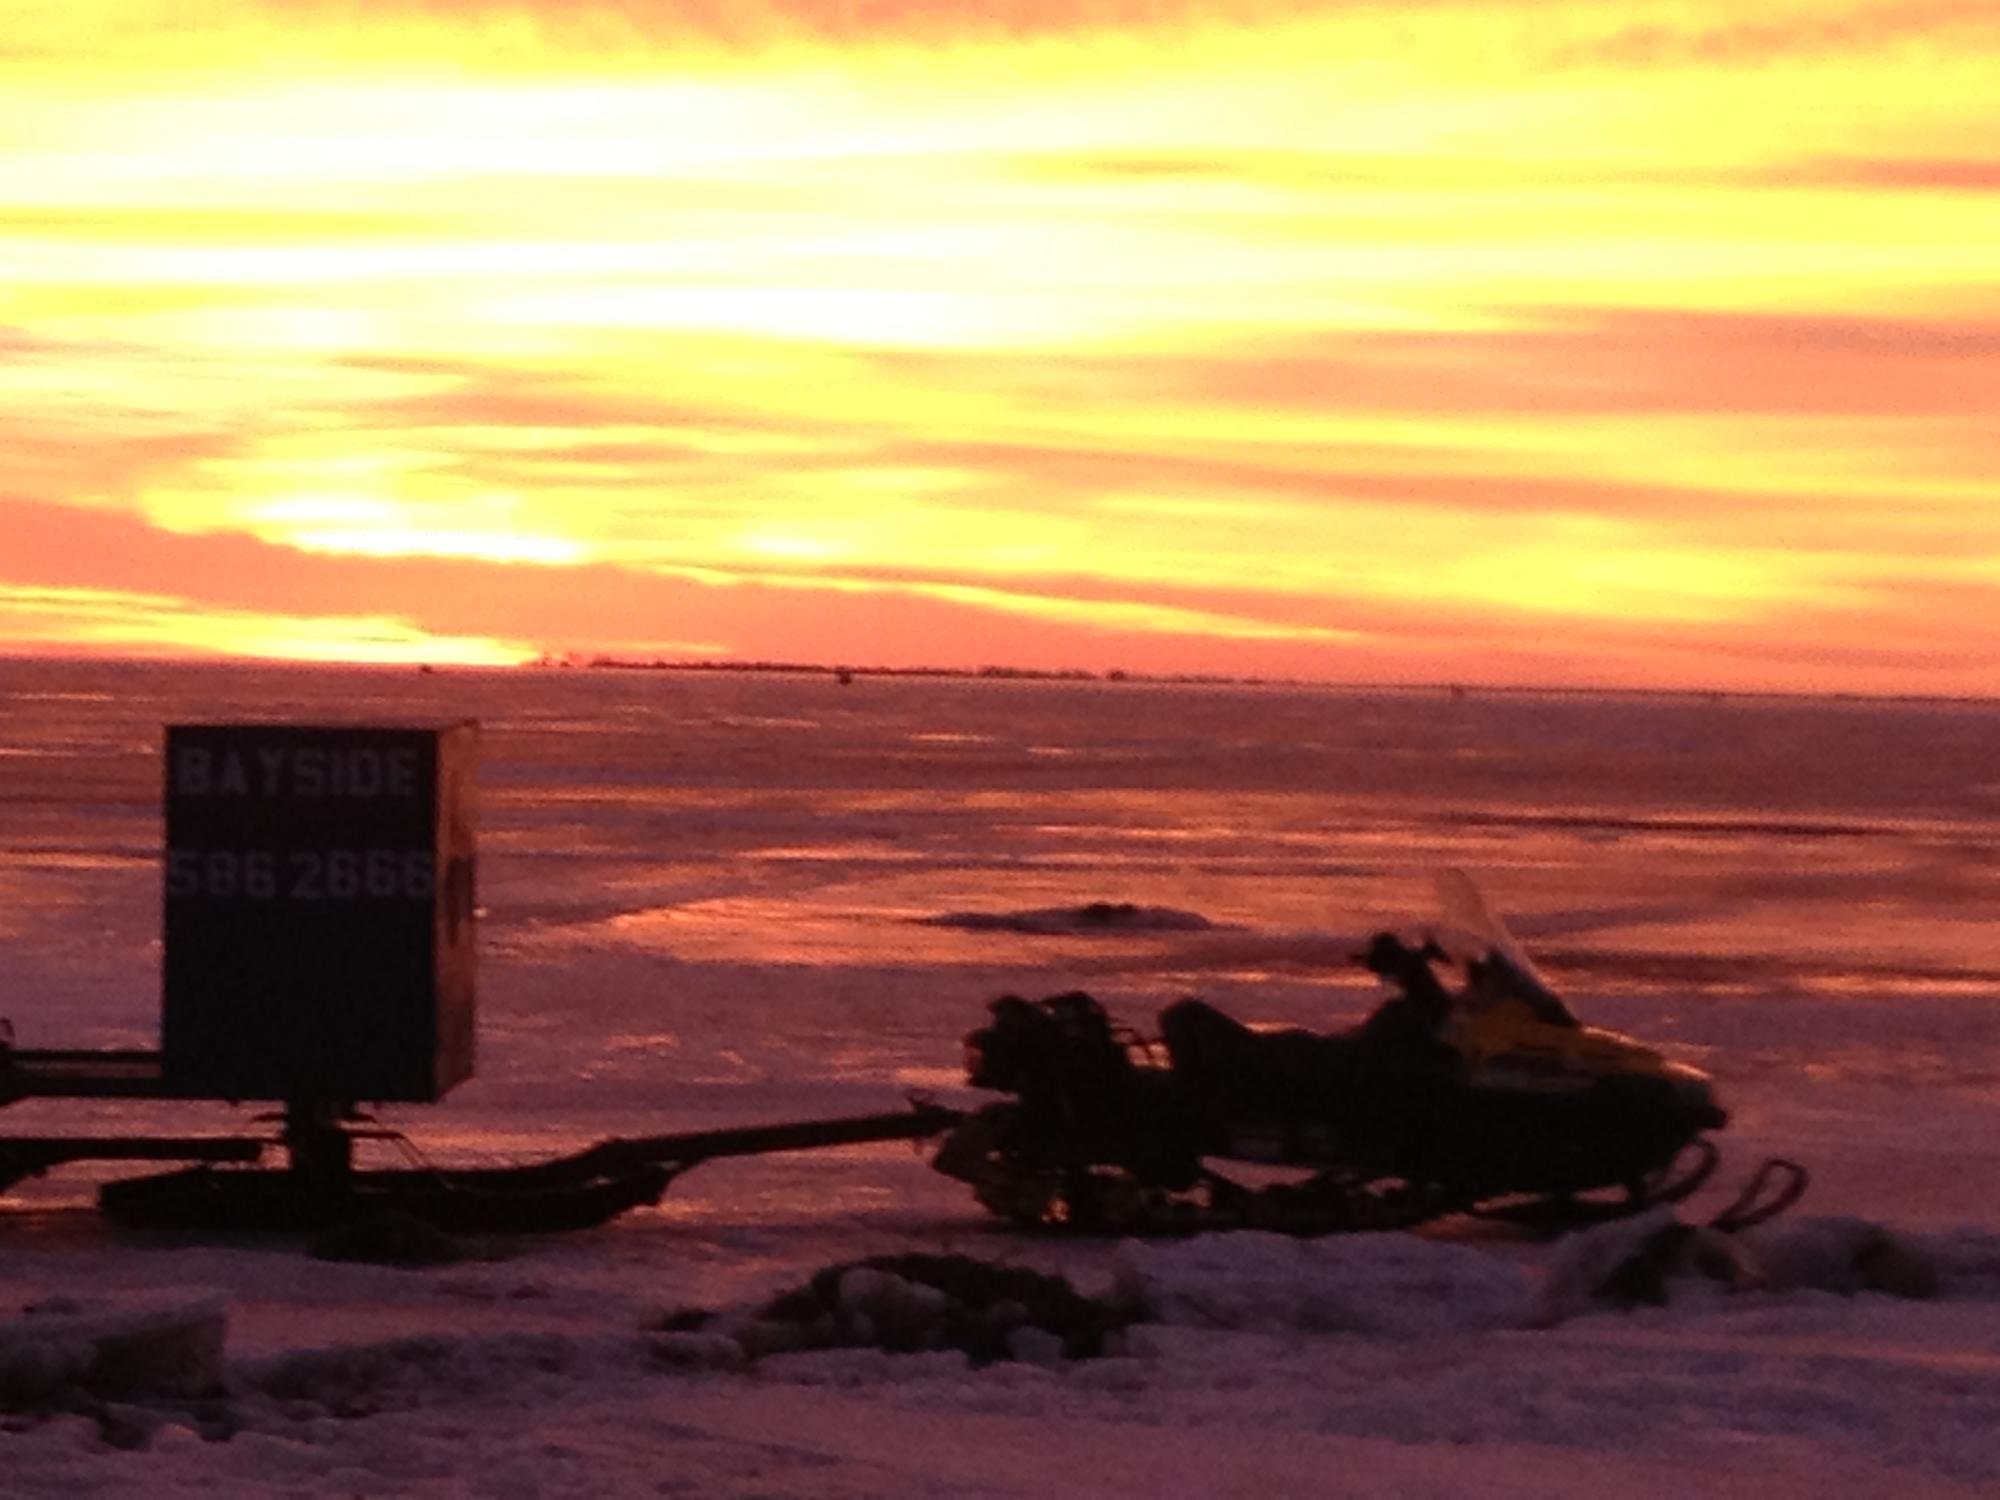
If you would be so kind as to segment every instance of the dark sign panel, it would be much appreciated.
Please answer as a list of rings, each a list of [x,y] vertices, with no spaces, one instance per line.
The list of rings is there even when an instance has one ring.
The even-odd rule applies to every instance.
[[[174,726],[167,730],[162,1064],[168,1087],[185,1096],[334,1102],[435,1100],[472,1073],[474,1029],[474,786],[477,729],[470,724],[441,729],[220,725]]]

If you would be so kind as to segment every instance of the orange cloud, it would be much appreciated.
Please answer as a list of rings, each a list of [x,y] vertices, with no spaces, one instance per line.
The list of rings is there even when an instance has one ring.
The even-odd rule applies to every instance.
[[[17,642],[95,641],[119,617],[132,640],[267,650],[287,619],[334,650],[625,651],[966,662],[1120,652],[1135,666],[1317,675],[1815,684],[2000,684],[1957,636],[2000,589],[2000,478],[1992,455],[2000,198],[1987,160],[2000,36],[1972,5],[1783,0],[1748,19],[1732,4],[1204,4],[1183,0],[875,6],[501,3],[225,4],[199,33],[150,0],[82,0],[11,26],[0,59],[0,442],[8,453],[0,584],[17,589]]]
[[[47,648],[76,653],[130,655],[169,654],[226,655],[297,661],[480,665],[515,665],[534,657],[535,651],[522,643],[488,638],[431,635],[398,618],[386,616],[310,616],[263,614],[202,606],[175,596],[100,589],[34,588],[0,584],[0,630],[17,649]]]

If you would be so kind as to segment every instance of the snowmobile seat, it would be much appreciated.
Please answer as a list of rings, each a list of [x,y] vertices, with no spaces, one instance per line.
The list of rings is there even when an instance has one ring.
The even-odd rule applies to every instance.
[[[1182,1084],[1198,1112],[1213,1121],[1286,1123],[1324,1119],[1330,1103],[1351,1092],[1359,1081],[1352,1037],[1321,1035],[1295,1028],[1260,1032],[1196,998],[1178,1001],[1160,1014],[1159,1025],[1175,1079]]]

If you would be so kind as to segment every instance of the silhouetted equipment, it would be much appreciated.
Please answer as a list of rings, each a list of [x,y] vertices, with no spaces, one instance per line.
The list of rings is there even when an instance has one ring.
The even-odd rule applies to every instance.
[[[474,726],[434,729],[235,725],[171,727],[166,744],[162,1042],[166,1086],[182,1096],[333,1102],[359,1100],[433,1102],[474,1072]]]
[[[531,1232],[576,1229],[657,1200],[679,1172],[720,1157],[942,1135],[962,1116],[930,1104],[866,1116],[608,1140],[562,1157],[511,1166],[356,1168],[356,1141],[396,1136],[364,1122],[360,1102],[435,1102],[474,1073],[476,726],[406,727],[240,724],[171,726],[166,732],[164,796],[162,1050],[18,1050],[0,1036],[0,1107],[26,1098],[106,1098],[275,1102],[273,1135],[0,1136],[0,1190],[71,1161],[195,1162],[174,1172],[105,1183],[98,1198],[106,1214],[138,1226],[240,1230],[314,1230],[387,1208],[451,1231]],[[257,1166],[273,1145],[284,1150],[283,1168]]]
[[[1127,1234],[1251,1226],[1304,1234],[1400,1228],[1458,1212],[1558,1229],[1680,1200],[1708,1179],[1719,1157],[1705,1134],[1727,1122],[1707,1076],[1625,1036],[1578,1022],[1461,873],[1444,872],[1438,889],[1454,926],[1412,945],[1385,931],[1356,960],[1393,985],[1393,992],[1364,1022],[1337,1033],[1255,1029],[1194,998],[1165,1008],[1155,1043],[1116,1025],[1093,997],[1078,991],[1033,1001],[1006,995],[992,1002],[990,1023],[967,1036],[968,1083],[1010,1096],[973,1113],[944,1142],[933,1165],[970,1185],[990,1211],[1025,1225]],[[1262,1184],[1231,1173],[1231,1163],[1291,1169],[1292,1179]],[[1448,989],[1437,972],[1456,944],[1464,983]]]
[[[228,1135],[57,1135],[0,1137],[0,1190],[71,1161],[170,1161],[196,1164],[102,1186],[103,1211],[135,1226],[317,1231],[387,1210],[445,1231],[552,1231],[587,1226],[657,1200],[680,1172],[720,1157],[946,1136],[933,1165],[971,1184],[986,1207],[1020,1223],[1126,1233],[1252,1225],[1306,1234],[1397,1227],[1460,1211],[1561,1225],[1680,1199],[1707,1177],[1717,1155],[1703,1134],[1725,1123],[1707,1077],[1625,1037],[1579,1024],[1463,875],[1446,871],[1438,889],[1462,942],[1463,984],[1447,990],[1433,967],[1454,957],[1440,943],[1380,935],[1361,959],[1399,992],[1346,1033],[1259,1032],[1194,999],[1163,1011],[1159,1046],[1122,1031],[1086,993],[993,1002],[991,1023],[968,1037],[969,1083],[1013,1096],[970,1113],[925,1102],[881,1114],[607,1140],[564,1156],[508,1166],[356,1168],[356,1142],[401,1137],[364,1122],[362,1101],[435,1102],[474,1072],[475,729],[241,724],[174,726],[166,734],[161,1051],[22,1051],[0,1021],[0,1106],[31,1098],[270,1101],[276,1132]],[[1228,1177],[1214,1162],[1260,1162],[1305,1170],[1307,1179],[1260,1188]],[[1783,1208],[1805,1185],[1801,1168],[1773,1195]],[[258,1165],[273,1145],[285,1153],[282,1168]]]

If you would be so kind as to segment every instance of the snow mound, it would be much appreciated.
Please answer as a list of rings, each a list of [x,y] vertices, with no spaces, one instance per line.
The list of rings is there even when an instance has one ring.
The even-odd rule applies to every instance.
[[[1751,1268],[1762,1286],[1777,1290],[1810,1289],[1850,1295],[1871,1291],[1913,1299],[1933,1298],[1942,1291],[1947,1274],[1940,1257],[1918,1239],[1871,1220],[1847,1216],[1810,1216],[1783,1220],[1742,1235]]]
[[[557,1396],[614,1371],[629,1374],[638,1360],[627,1340],[580,1339],[559,1334],[513,1332],[481,1337],[416,1336],[380,1342],[301,1349],[239,1364],[236,1371],[243,1391],[281,1403],[289,1415],[352,1418],[443,1401],[504,1395],[511,1399]]]
[[[1856,1217],[1801,1217],[1737,1236],[1682,1221],[1664,1207],[1567,1236],[1536,1264],[1481,1248],[1395,1232],[1304,1241],[1258,1232],[1211,1235],[1176,1243],[1126,1242],[1115,1255],[1113,1302],[1155,1323],[1234,1331],[1293,1331],[1415,1337],[1556,1325],[1587,1312],[1710,1300],[1725,1293],[1875,1295],[1924,1300],[1950,1292],[2000,1296],[2000,1237],[1967,1232],[1952,1236],[1919,1236]]]
[[[671,1314],[662,1319],[651,1349],[656,1359],[668,1365],[732,1368],[767,1355],[865,1347],[903,1355],[958,1350],[977,1365],[1010,1359],[1045,1365],[1103,1354],[1108,1338],[1130,1318],[1112,1305],[1078,1294],[1064,1278],[958,1255],[913,1253],[836,1264],[820,1270],[807,1282],[748,1312],[718,1313],[698,1310]]]
[[[1307,1241],[1261,1232],[1237,1232],[1166,1244],[1130,1241],[1118,1248],[1114,1269],[1114,1300],[1158,1322],[1227,1330],[1339,1332],[1405,1337],[1517,1327],[1528,1320],[1533,1289],[1518,1265],[1480,1250],[1404,1234],[1366,1234]]]
[[[1680,1221],[1669,1208],[1663,1207],[1572,1235],[1551,1256],[1536,1299],[1535,1323],[1546,1327],[1600,1307],[1658,1306],[1712,1289],[1774,1293],[1821,1292],[1851,1297],[1866,1292],[1912,1299],[1929,1299],[1942,1293],[1950,1276],[1947,1257],[1923,1239],[1872,1220],[1846,1216],[1793,1216],[1738,1234]]]
[[[115,1298],[63,1299],[33,1307],[0,1327],[0,1407],[34,1406],[58,1399],[69,1389],[113,1397],[201,1397],[222,1388],[229,1298],[212,1291],[163,1290]]]
[[[1925,1259],[1935,1272],[1940,1290],[1949,1296],[2000,1301],[2000,1232],[1984,1226],[1968,1225],[1956,1228],[1900,1236],[1902,1245]]]

